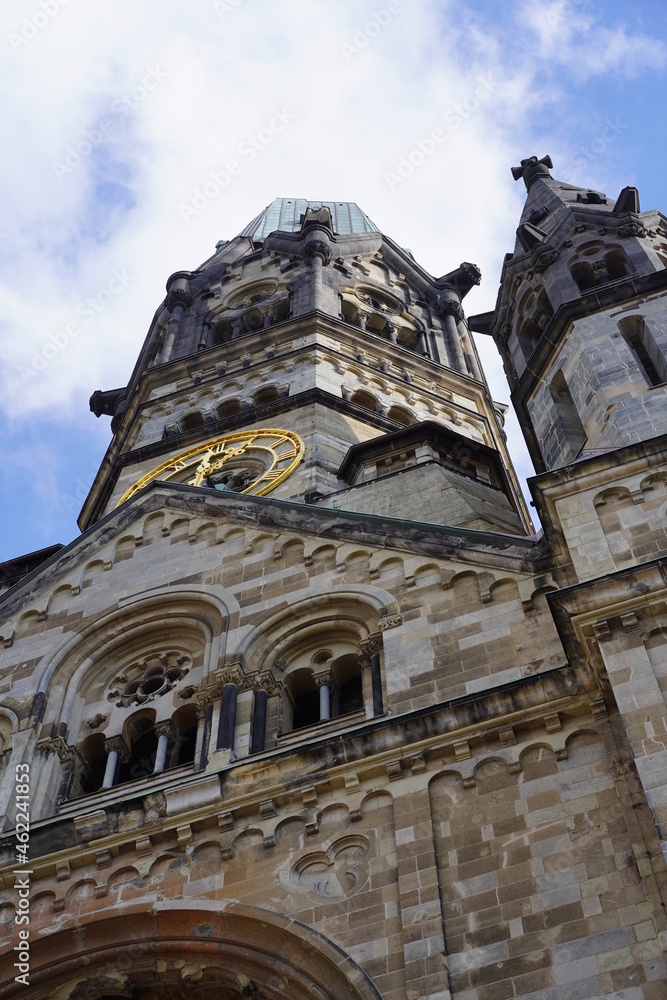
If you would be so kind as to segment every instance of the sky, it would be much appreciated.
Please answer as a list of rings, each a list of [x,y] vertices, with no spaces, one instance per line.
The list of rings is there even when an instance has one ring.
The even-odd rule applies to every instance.
[[[643,209],[667,207],[662,181],[667,150],[667,126],[661,104],[667,81],[667,6],[660,0],[467,0],[55,0],[5,0],[0,10],[0,84],[2,88],[0,180],[0,562],[77,536],[76,517],[110,440],[109,417],[94,418],[87,403],[92,391],[125,385],[171,272],[194,269],[277,196],[357,202],[372,220],[436,277],[470,260],[482,269],[482,282],[463,303],[469,316],[493,308],[504,254],[511,250],[526,190],[509,172],[523,157],[552,155],[554,177],[615,195],[626,185],[638,185]],[[510,398],[496,348],[482,335],[476,339],[495,399]],[[520,476],[533,474],[515,420],[509,423],[509,444]]]

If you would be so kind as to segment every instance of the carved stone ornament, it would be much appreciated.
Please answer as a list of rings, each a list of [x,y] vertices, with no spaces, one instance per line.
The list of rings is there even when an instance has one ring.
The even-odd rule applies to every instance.
[[[508,339],[512,332],[512,325],[505,321],[497,335],[497,342],[501,348],[507,348]]]
[[[268,672],[260,675],[253,678],[253,683],[252,685],[254,690],[264,690],[270,697],[280,685],[272,673]]]
[[[369,877],[369,865],[366,859],[369,851],[369,842],[365,837],[352,835],[343,837],[330,844],[323,844],[320,850],[309,852],[297,860],[288,871],[281,871],[279,876],[281,885],[290,893],[307,893],[326,900],[333,900],[347,897],[360,890]]]
[[[108,716],[97,713],[94,717],[87,721],[86,724],[87,728],[93,730],[98,728],[106,722]]]
[[[165,721],[161,722],[154,725],[154,731],[157,736],[166,735],[168,739],[171,743],[180,743],[181,741],[170,719]]]
[[[303,249],[303,254],[306,259],[310,261],[316,256],[319,256],[324,266],[330,263],[332,255],[329,244],[322,240],[314,239],[307,242]]]
[[[401,614],[397,613],[398,614],[389,615],[385,616],[379,620],[378,626],[380,633],[390,629],[401,626],[403,623],[403,618]]]
[[[633,236],[638,237],[643,237],[647,235],[646,229],[643,224],[637,221],[633,221],[618,228],[618,235],[622,237],[629,237]]]
[[[557,250],[551,250],[543,253],[538,257],[537,261],[534,265],[534,270],[539,273],[544,271],[554,263],[559,257],[561,253]]]
[[[169,290],[166,300],[167,308],[171,311],[178,305],[188,308],[192,304],[193,298],[188,290],[175,288]]]
[[[229,665],[215,672],[216,682],[222,686],[229,684],[233,684],[240,688],[245,680],[245,674],[243,669],[241,663],[237,662]]]
[[[440,297],[436,305],[436,312],[443,317],[449,315],[453,316],[458,321],[462,321],[465,314],[461,303],[450,297]]]
[[[212,704],[221,697],[222,691],[222,685],[219,683],[215,683],[210,685],[198,692],[196,696],[200,707],[203,711],[208,705]]]
[[[544,309],[536,308],[532,316],[533,320],[540,330],[543,330],[549,315]]]
[[[104,741],[104,750],[107,755],[113,751],[117,751],[119,757],[123,763],[127,763],[129,761],[130,755],[122,737],[116,736]]]
[[[63,737],[59,736],[38,741],[36,747],[37,751],[48,757],[52,754],[56,754],[62,762],[71,758],[77,754],[77,750],[75,746],[70,746]]]
[[[371,633],[366,639],[360,641],[360,646],[362,653],[365,657],[369,658],[378,652],[383,648],[382,632]]]
[[[166,798],[163,792],[158,792],[146,796],[143,800],[143,807],[147,822],[156,822],[166,815]]]

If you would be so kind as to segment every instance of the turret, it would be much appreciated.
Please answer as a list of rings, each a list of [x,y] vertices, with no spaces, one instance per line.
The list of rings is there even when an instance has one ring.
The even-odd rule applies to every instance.
[[[513,251],[505,257],[495,311],[469,319],[472,329],[492,335],[500,351],[512,392],[512,398],[537,472],[554,469],[601,450],[610,450],[667,432],[665,389],[667,378],[667,326],[663,318],[667,288],[667,219],[658,211],[641,212],[637,188],[625,187],[614,201],[601,192],[567,184],[550,177],[551,159],[531,157],[512,170],[516,179],[523,178],[528,192]]]

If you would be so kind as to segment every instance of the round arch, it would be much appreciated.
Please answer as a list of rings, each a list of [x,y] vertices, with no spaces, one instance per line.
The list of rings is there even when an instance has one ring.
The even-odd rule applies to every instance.
[[[380,1000],[380,995],[366,974],[345,952],[320,933],[289,917],[264,909],[233,902],[169,901],[129,905],[123,914],[105,916],[104,912],[80,916],[75,926],[55,932],[31,935],[29,987],[22,987],[26,1000],[44,1000],[56,996],[61,1000],[97,1000],[120,996],[151,1000],[182,996],[184,989],[197,1000],[232,1000],[245,996],[259,996],[271,1000],[353,1000]],[[0,998],[16,995],[14,935],[0,954],[2,977]]]

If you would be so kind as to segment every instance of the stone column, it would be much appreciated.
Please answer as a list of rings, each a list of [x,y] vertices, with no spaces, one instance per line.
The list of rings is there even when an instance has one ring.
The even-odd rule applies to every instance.
[[[448,351],[454,369],[467,375],[467,369],[460,338],[457,321],[463,319],[464,313],[459,301],[452,298],[444,298],[438,305],[437,311],[444,321]]]
[[[260,689],[255,692],[253,711],[251,743],[251,753],[260,753],[265,749],[266,733],[266,723],[268,696],[267,691]]]
[[[322,311],[323,306],[323,281],[322,270],[324,266],[328,265],[331,259],[331,250],[327,241],[320,238],[312,238],[305,244],[303,252],[306,259],[311,261],[312,293],[312,305],[314,310]]]
[[[129,759],[129,754],[121,736],[117,736],[106,740],[104,744],[104,749],[107,754],[107,762],[102,787],[103,789],[112,788],[115,782],[116,772],[119,757],[122,762],[126,763]]]
[[[361,651],[360,661],[362,668],[362,685],[365,673],[370,670],[373,717],[383,714],[384,709],[381,672],[381,652],[383,648],[382,632],[374,632],[361,642]]]
[[[266,725],[268,701],[269,695],[273,694],[278,685],[272,673],[267,673],[254,680],[253,685],[255,693],[252,722],[250,752],[254,754],[264,751],[266,743]]]
[[[170,360],[184,311],[191,305],[193,300],[188,287],[188,275],[184,272],[179,272],[171,276],[167,284],[168,292],[166,300],[166,305],[170,312],[171,316],[167,329],[160,357],[162,363]]]
[[[331,717],[331,679],[329,673],[316,678],[316,683],[319,689],[320,721],[328,721]]]
[[[64,752],[57,750],[61,763],[61,779],[57,794],[56,804],[58,805],[69,800],[77,773],[82,764],[82,760],[78,750],[75,746],[67,746]]]
[[[156,774],[164,770],[167,763],[167,755],[170,742],[173,746],[177,741],[177,736],[171,721],[166,721],[155,725],[154,730],[158,737],[158,742],[153,773]]]
[[[211,325],[210,321],[204,321],[202,324],[202,330],[198,346],[198,350],[205,350],[209,345],[209,339],[210,335]]]
[[[60,760],[60,779],[56,796],[56,806],[68,800],[71,794],[77,770],[82,764],[82,759],[75,745],[68,745],[66,738],[61,735],[48,739],[37,741],[36,750],[47,757],[55,753]]]
[[[425,331],[422,329],[418,329],[417,334],[417,340],[416,342],[419,353],[423,356],[428,357],[429,355],[428,345]]]
[[[220,707],[216,749],[226,749],[233,750],[236,715],[237,687],[234,683],[227,683],[223,686]]]
[[[208,762],[210,740],[211,736],[213,721],[213,700],[210,689],[206,689],[197,693],[198,707],[197,711],[198,727],[198,733],[195,762],[199,754],[199,761],[198,770],[204,770]]]
[[[465,319],[461,319],[458,324],[459,335],[464,349],[464,355],[470,372],[477,381],[484,382],[484,379],[468,329]]]
[[[216,689],[221,699],[220,703],[216,750],[228,750],[233,752],[236,720],[237,693],[246,678],[241,663],[237,663],[216,672]]]

